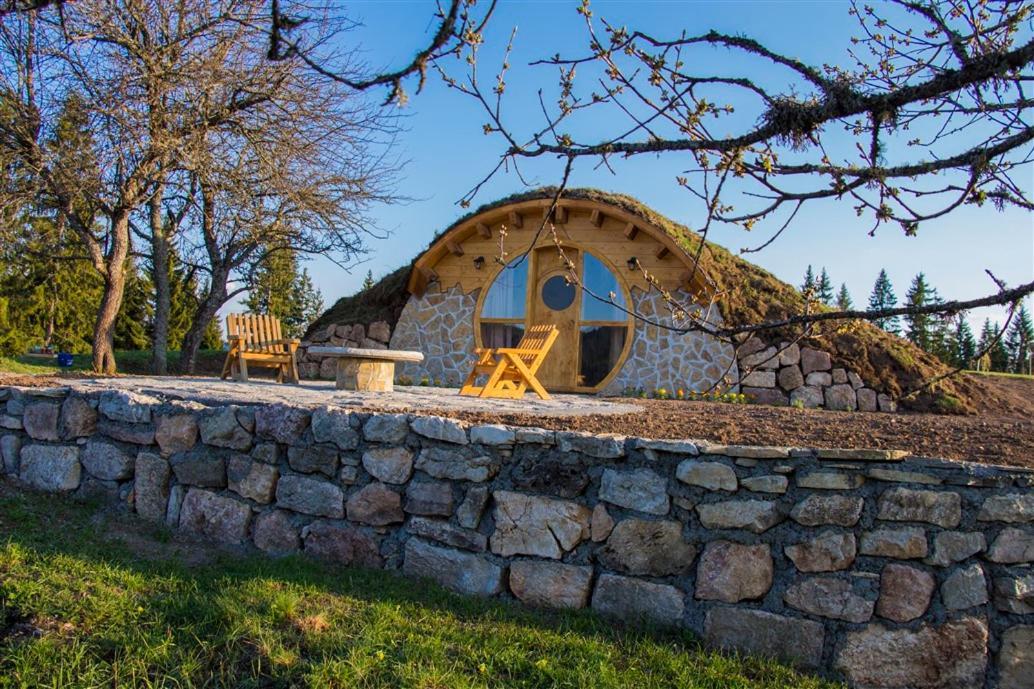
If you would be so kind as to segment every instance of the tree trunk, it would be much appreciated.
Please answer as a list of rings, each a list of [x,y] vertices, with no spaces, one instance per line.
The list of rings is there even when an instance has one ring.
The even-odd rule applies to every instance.
[[[111,227],[111,247],[107,258],[104,279],[104,290],[95,325],[93,336],[93,350],[92,363],[95,372],[110,375],[117,371],[113,343],[115,324],[123,299],[125,284],[125,270],[129,247],[129,211],[119,211],[110,217]]]
[[[165,185],[159,184],[149,203],[152,263],[155,294],[154,319],[151,370],[155,375],[165,375],[167,371],[167,356],[171,295],[169,273],[169,260],[170,244],[162,214],[162,207]]]
[[[185,336],[179,360],[179,370],[185,374],[193,374],[196,368],[197,356],[209,323],[215,317],[222,305],[228,301],[227,288],[229,273],[224,267],[220,267],[213,271],[211,282],[205,296],[194,315],[191,325]]]

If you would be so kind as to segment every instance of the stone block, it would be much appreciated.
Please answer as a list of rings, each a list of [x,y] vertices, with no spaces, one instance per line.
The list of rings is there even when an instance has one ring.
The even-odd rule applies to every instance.
[[[667,481],[651,469],[641,468],[632,470],[605,469],[600,480],[599,499],[622,507],[654,515],[666,515],[670,508],[670,501],[667,492]]]
[[[476,554],[434,546],[414,538],[410,538],[405,545],[402,570],[407,576],[430,579],[445,587],[462,594],[482,596],[491,596],[499,593],[503,590],[505,569]]]
[[[516,442],[522,444],[536,444],[550,446],[555,445],[556,441],[556,435],[555,431],[532,427],[521,427],[516,429]]]
[[[788,480],[786,476],[778,475],[764,475],[745,478],[740,481],[742,487],[752,492],[779,494],[785,494],[788,487]]]
[[[371,323],[367,331],[368,338],[387,344],[390,340],[390,326],[384,321],[377,321],[372,323]]]
[[[575,432],[556,432],[556,441],[559,448],[562,452],[578,452],[593,457],[604,459],[616,459],[625,455],[625,436],[610,434],[599,434]]]
[[[848,631],[840,644],[835,657],[835,669],[844,674],[849,685],[877,689],[964,689],[983,686],[987,661],[988,630],[985,622],[975,618],[964,618],[937,626],[925,625],[915,629],[889,629],[880,624],[871,624],[861,629]]]
[[[607,511],[605,504],[601,502],[596,504],[593,510],[590,522],[590,531],[593,542],[601,542],[606,540],[612,532],[615,524],[614,520]]]
[[[176,455],[170,459],[170,464],[178,482],[184,485],[213,488],[222,488],[226,486],[226,475],[225,460],[221,456],[210,453],[204,449],[200,449]]]
[[[154,428],[146,424],[129,424],[116,422],[103,418],[98,420],[97,433],[118,441],[145,446],[154,444],[155,436]]]
[[[791,518],[798,523],[805,526],[835,525],[846,527],[854,526],[859,521],[864,504],[864,500],[860,497],[833,495],[811,495],[795,505],[790,514]]]
[[[878,404],[877,393],[873,390],[866,388],[858,388],[856,392],[858,410],[864,412],[874,412],[878,411]]]
[[[314,440],[318,443],[332,443],[342,450],[351,450],[358,447],[360,422],[358,418],[351,412],[324,406],[313,410],[311,418],[311,427]]]
[[[784,552],[800,572],[822,572],[844,570],[850,567],[854,562],[857,551],[855,535],[850,533],[843,534],[827,531],[815,538],[798,544],[786,546]]]
[[[456,421],[436,416],[415,416],[410,421],[410,427],[414,433],[431,439],[454,444],[465,445],[469,442],[466,431],[463,425]]]
[[[696,548],[683,540],[681,523],[673,521],[647,521],[636,519],[625,519],[618,523],[611,532],[605,546],[597,551],[596,557],[603,566],[625,574],[655,576],[666,576],[682,574],[689,570],[696,555]]]
[[[381,483],[370,483],[349,497],[346,503],[346,512],[348,520],[376,526],[384,526],[404,521],[400,494]]]
[[[416,469],[423,471],[434,478],[478,482],[484,482],[494,477],[500,469],[500,462],[491,456],[483,455],[470,458],[458,452],[441,448],[425,448],[418,454],[415,465]]]
[[[586,507],[574,502],[551,499],[507,491],[495,491],[493,495],[495,502],[495,529],[490,540],[492,552],[505,557],[522,554],[558,559],[589,536],[589,522],[592,512]]]
[[[831,373],[834,384],[844,384],[848,383],[848,378],[847,371],[842,368],[834,368]]]
[[[740,379],[740,386],[763,388],[773,388],[776,384],[776,374],[774,371],[754,370]]]
[[[771,587],[773,579],[773,562],[768,544],[745,545],[724,541],[708,542],[698,564],[695,597],[701,600],[718,600],[729,603],[762,598]]]
[[[823,389],[832,385],[832,378],[830,373],[826,372],[813,372],[806,374],[805,379],[806,385],[809,386]]]
[[[260,443],[255,445],[249,456],[256,460],[268,464],[278,464],[281,458],[279,447],[276,443]]]
[[[778,383],[781,388],[788,392],[792,391],[804,385],[805,382],[803,374],[797,365],[783,367],[779,370],[778,377]]]
[[[821,387],[809,384],[798,387],[790,393],[790,401],[791,405],[799,402],[806,408],[817,408],[822,406],[824,402],[824,397]]]
[[[375,413],[370,416],[363,425],[363,437],[370,442],[379,442],[391,444],[400,444],[405,440],[409,432],[409,424],[408,417],[403,414],[391,414]]]
[[[249,456],[237,454],[231,457],[227,464],[227,481],[229,489],[241,496],[252,500],[260,504],[267,504],[272,501],[279,472],[276,466],[254,461]]]
[[[739,367],[742,369],[757,368],[776,368],[779,364],[779,358],[776,347],[770,346],[758,351],[744,355],[741,353],[739,360]]]
[[[444,520],[415,516],[409,520],[406,527],[410,534],[425,539],[435,541],[450,546],[474,552],[484,552],[487,547],[487,538],[479,532],[455,526]]]
[[[48,402],[37,402],[26,405],[22,418],[23,427],[26,433],[35,440],[50,441],[59,441],[58,424],[60,409],[60,404]]]
[[[593,567],[571,565],[553,562],[523,560],[513,562],[510,567],[509,578],[510,589],[519,600],[534,607],[572,609],[584,608],[588,602],[591,586]]]
[[[779,344],[779,352],[778,361],[780,366],[795,366],[799,364],[801,355],[798,343],[788,343],[784,342]]]
[[[1031,680],[1034,676],[1034,625],[1017,625],[1006,630],[1002,635],[1001,647],[998,656],[998,689],[1030,689]]]
[[[103,441],[89,440],[81,450],[80,457],[84,469],[95,478],[103,480],[123,480],[133,477],[135,457],[123,451],[120,447]]]
[[[303,529],[302,534],[305,553],[316,558],[348,566],[358,566],[370,568],[381,568],[384,563],[379,551],[379,544],[375,537],[363,530],[351,525],[318,520]]]
[[[710,529],[745,529],[755,533],[761,533],[785,520],[786,513],[778,503],[759,500],[738,500],[715,503],[700,504],[695,507],[703,527]]]
[[[253,539],[256,547],[270,555],[285,555],[297,552],[301,545],[299,530],[293,523],[289,512],[274,509],[262,513],[255,518],[253,529]]]
[[[979,521],[997,521],[1011,523],[1029,523],[1034,522],[1034,493],[1021,494],[999,495],[986,498],[977,516]]]
[[[673,586],[648,582],[639,579],[609,574],[600,574],[592,599],[592,608],[601,615],[618,619],[627,623],[643,623],[662,626],[676,626],[680,624],[684,611],[684,594]]]
[[[993,582],[993,599],[996,610],[1021,615],[1034,614],[1034,573],[1026,576],[1008,576],[996,577]]]
[[[405,511],[411,514],[430,516],[451,516],[453,509],[453,503],[452,484],[442,481],[414,481],[409,484],[406,491]]]
[[[102,393],[99,400],[99,413],[111,420],[132,424],[137,423],[149,423],[151,419],[151,407],[160,404],[160,400],[145,395],[124,391],[110,390]]]
[[[142,518],[155,523],[161,523],[166,517],[169,498],[169,483],[171,472],[168,461],[156,454],[148,452],[141,452],[136,456],[134,482],[135,504],[136,511]]]
[[[197,418],[198,428],[202,442],[207,445],[245,451],[252,446],[252,434],[240,421],[237,414],[238,408],[231,406],[226,406],[203,411]]]
[[[319,479],[296,475],[285,475],[278,480],[276,492],[276,500],[279,507],[305,514],[339,519],[344,517],[343,493],[339,487],[331,483]]]
[[[771,406],[787,406],[789,403],[789,399],[785,393],[780,390],[774,388],[752,387],[742,386],[741,391],[756,403]]]
[[[21,438],[13,434],[0,435],[0,468],[2,472],[11,475],[18,475],[20,463],[19,457],[22,445]]]
[[[945,580],[941,587],[941,598],[947,610],[961,610],[984,604],[989,601],[988,586],[983,569],[980,564],[974,563],[968,566],[959,568]]]
[[[725,650],[771,657],[807,669],[813,669],[820,666],[825,635],[823,625],[819,622],[773,614],[765,611],[721,606],[710,609],[705,618],[703,639],[710,645]]]
[[[73,446],[27,445],[20,449],[19,479],[40,491],[55,492],[67,492],[79,488],[82,474],[78,448]]]
[[[488,446],[504,446],[513,445],[516,441],[516,433],[513,429],[503,425],[497,424],[482,425],[475,426],[470,429],[470,442]]]
[[[897,412],[897,404],[895,400],[888,395],[880,393],[877,396],[879,411],[882,412]]]
[[[831,410],[850,411],[856,410],[857,406],[857,398],[854,388],[848,384],[844,383],[831,385],[824,390],[824,403],[826,408]]]
[[[546,493],[560,497],[573,498],[583,493],[589,482],[588,466],[586,460],[580,455],[572,453],[557,455],[552,454],[543,456],[535,453],[524,455],[512,468],[511,477],[514,487],[536,493]]]
[[[1017,564],[1034,562],[1034,534],[1017,528],[1004,528],[993,542],[987,558],[993,562],[1005,564]]]
[[[861,474],[842,472],[815,471],[797,476],[796,481],[798,487],[802,488],[828,490],[853,490],[863,485],[865,478]]]
[[[927,557],[927,541],[925,531],[920,528],[910,527],[899,529],[880,529],[864,532],[861,537],[860,544],[860,553],[866,555],[888,557],[898,559],[914,559]]]
[[[783,599],[786,605],[812,615],[855,623],[867,622],[872,617],[875,601],[867,598],[856,582],[847,579],[827,577],[810,577],[789,586],[784,593]]]
[[[738,486],[737,476],[733,468],[724,463],[692,460],[685,460],[677,466],[675,475],[678,480],[689,485],[698,486],[711,490],[722,490],[732,492],[736,491]]]
[[[335,477],[339,466],[339,454],[335,448],[327,446],[310,446],[308,447],[289,447],[287,451],[289,466],[295,471],[308,474],[321,474],[329,478]]]
[[[917,521],[930,523],[946,528],[955,528],[961,521],[961,498],[958,493],[923,490],[913,490],[906,488],[895,488],[882,492],[878,502],[878,519],[888,521]]]
[[[287,445],[297,444],[310,425],[311,417],[307,410],[282,404],[274,404],[257,407],[254,414],[255,424],[255,432],[259,437],[272,440]]]
[[[76,396],[71,396],[62,401],[59,423],[59,435],[66,440],[70,440],[81,437],[87,437],[93,434],[96,429],[98,414],[96,410],[87,399]]]
[[[800,363],[803,373],[807,375],[812,372],[819,371],[828,371],[832,368],[830,355],[826,352],[806,347],[800,349]]]
[[[198,422],[196,416],[191,413],[182,414],[157,416],[155,420],[155,440],[159,447],[162,455],[166,457],[174,454],[191,450],[196,444],[199,434]]]
[[[180,512],[179,526],[183,529],[223,543],[236,544],[246,540],[251,517],[250,508],[244,503],[229,497],[223,496],[198,488],[189,488],[186,493]]]
[[[919,618],[926,612],[936,586],[934,577],[925,571],[906,565],[891,563],[884,566],[880,579],[880,595],[876,607],[876,612],[879,616],[898,622],[906,622]]]
[[[964,560],[985,550],[986,546],[985,535],[981,532],[966,532],[944,531],[936,534],[933,539],[933,555],[924,561],[928,564],[939,566],[947,566]]]
[[[489,497],[489,490],[487,486],[481,485],[475,485],[468,488],[464,499],[456,511],[457,521],[463,528],[474,529],[478,527]]]

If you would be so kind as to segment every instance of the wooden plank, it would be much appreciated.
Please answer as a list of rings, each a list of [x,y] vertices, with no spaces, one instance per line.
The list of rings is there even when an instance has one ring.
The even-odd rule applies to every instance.
[[[668,256],[670,252],[668,247],[662,244],[661,244],[654,250],[654,255],[657,259],[661,260]]]
[[[522,228],[523,224],[523,216],[519,213],[515,211],[510,211],[508,217],[509,225],[511,229],[517,229]]]
[[[463,256],[464,254],[463,248],[457,243],[451,240],[447,240],[446,245],[452,255],[457,256]]]
[[[488,238],[492,237],[491,231],[489,227],[483,223],[477,223],[476,228],[478,233],[481,237]]]
[[[599,209],[595,209],[591,212],[589,220],[592,225],[597,228],[601,227],[605,217]]]
[[[634,240],[638,233],[638,228],[635,224],[630,222],[631,223],[627,223],[623,231],[624,236],[630,240]]]

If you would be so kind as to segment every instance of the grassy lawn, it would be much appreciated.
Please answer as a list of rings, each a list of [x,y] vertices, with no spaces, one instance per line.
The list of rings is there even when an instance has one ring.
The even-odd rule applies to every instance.
[[[589,613],[567,614],[528,611],[512,604],[461,598],[439,588],[383,573],[325,566],[299,558],[275,560],[227,551],[216,554],[167,531],[58,497],[17,494],[0,481],[0,687],[412,687],[450,689],[456,687],[528,687],[831,688],[835,686],[770,662],[702,651],[688,635],[621,630]]]
[[[89,372],[92,367],[91,354],[78,354],[73,356],[73,365],[68,369],[60,369],[54,360],[47,360],[36,357],[20,357],[16,358],[0,357],[0,372],[18,374],[54,374],[66,371],[79,372]],[[115,353],[118,371],[125,374],[150,374],[151,352],[147,350],[134,351],[120,350]],[[204,350],[198,353],[197,375],[216,375],[221,369],[225,356],[225,352]],[[170,372],[174,372],[178,363],[179,351],[168,352],[167,359]]]
[[[989,376],[1024,379],[1032,379],[1034,376],[1026,374],[988,371],[965,370],[965,373],[980,376]]]

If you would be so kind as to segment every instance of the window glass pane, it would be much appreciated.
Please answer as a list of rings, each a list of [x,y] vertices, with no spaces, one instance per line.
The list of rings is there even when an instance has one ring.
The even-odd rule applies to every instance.
[[[593,387],[599,384],[613,369],[617,363],[624,346],[628,326],[619,326],[583,326],[580,330],[580,368],[578,382],[579,386]]]
[[[560,275],[556,275],[546,280],[542,287],[541,296],[544,304],[549,308],[555,311],[561,311],[569,307],[573,302],[575,298],[576,290],[575,286],[569,283],[566,278]]]
[[[616,276],[598,259],[590,254],[584,253],[583,282],[589,292],[583,293],[581,319],[588,321],[627,321],[627,315],[619,307],[625,307],[623,295]],[[613,302],[608,301],[610,293],[614,293]]]
[[[529,261],[525,259],[516,266],[508,265],[499,274],[489,289],[482,307],[481,318],[506,318],[523,319],[525,315],[525,308],[528,268]]]
[[[524,334],[524,324],[481,323],[481,329],[482,345],[486,348],[516,347],[520,341]]]

